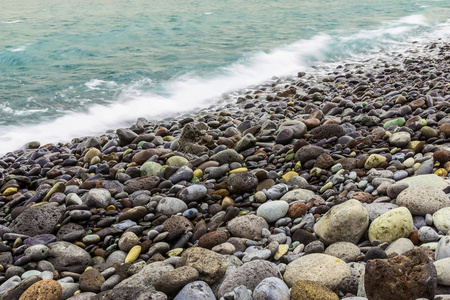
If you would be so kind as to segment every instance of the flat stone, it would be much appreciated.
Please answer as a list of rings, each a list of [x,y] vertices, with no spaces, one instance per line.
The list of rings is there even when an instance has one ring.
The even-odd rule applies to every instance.
[[[114,290],[118,288],[126,288],[124,287],[133,288],[144,288],[154,290],[154,286],[156,282],[160,277],[168,272],[172,271],[174,268],[172,265],[165,262],[153,262],[144,267],[141,271],[121,281],[119,284],[115,286]]]
[[[166,273],[161,276],[155,283],[155,289],[164,293],[168,295],[173,295],[177,293],[186,285],[192,282],[196,281],[199,276],[199,272],[194,268],[190,266],[182,266]]]
[[[91,255],[83,249],[73,244],[62,241],[47,244],[49,250],[47,260],[53,265],[58,272],[68,271],[69,272],[82,273],[89,264],[91,260]]]
[[[289,203],[297,201],[307,201],[316,195],[315,194],[314,192],[310,190],[299,188],[301,189],[296,189],[288,192],[283,195],[280,199],[280,200],[285,201]]]
[[[404,206],[414,215],[420,215],[424,216],[427,214],[432,214],[442,208],[450,206],[450,200],[448,196],[439,188],[435,187],[428,187],[425,189],[419,186],[414,186],[408,188],[404,190],[398,195],[396,200],[396,204],[400,206]]]
[[[423,175],[418,175],[410,177],[403,179],[398,182],[403,182],[408,184],[409,187],[419,186],[424,187],[434,187],[442,189],[442,190],[448,187],[450,185],[443,178],[438,176],[434,174],[427,174]]]
[[[343,278],[351,274],[350,269],[344,261],[330,255],[319,253],[308,254],[293,261],[286,266],[286,270],[283,277],[288,286],[292,287],[298,280],[309,280],[324,286],[330,289],[335,289],[339,284]]]
[[[385,252],[388,256],[395,253],[398,255],[401,255],[413,249],[414,249],[414,245],[410,239],[406,238],[399,238],[391,243],[386,249]]]
[[[330,245],[326,248],[324,254],[325,254],[336,257],[342,260],[347,263],[355,261],[360,254],[361,252],[359,248],[359,247],[352,243],[343,241],[345,242],[337,242]]]

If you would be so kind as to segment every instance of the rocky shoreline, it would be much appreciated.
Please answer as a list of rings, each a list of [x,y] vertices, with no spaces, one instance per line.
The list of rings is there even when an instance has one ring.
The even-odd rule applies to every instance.
[[[427,45],[417,45],[408,53],[391,53],[392,60],[340,65],[320,76],[300,72],[296,78],[277,80],[239,94],[234,103],[174,119],[151,122],[141,118],[130,128],[122,128],[97,137],[75,138],[70,143],[42,145],[32,141],[23,149],[9,153],[0,159],[0,299],[350,299],[450,299],[450,180],[450,45],[439,39]]]

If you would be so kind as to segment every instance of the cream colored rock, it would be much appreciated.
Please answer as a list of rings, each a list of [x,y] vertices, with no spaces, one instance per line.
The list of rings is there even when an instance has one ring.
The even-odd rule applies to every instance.
[[[443,285],[450,286],[450,258],[443,258],[445,259],[441,259],[434,262],[434,266],[436,267],[437,276],[437,280],[438,284]]]
[[[409,187],[401,192],[397,197],[396,202],[397,205],[406,207],[413,215],[419,215],[423,216],[427,214],[433,214],[440,209],[446,207],[450,207],[450,200],[448,196],[440,188],[436,187],[430,187],[424,188],[420,186],[412,186],[414,187]]]
[[[399,181],[399,182],[406,183],[410,186],[408,187],[418,186],[425,187],[425,188],[430,186],[439,188],[444,189],[450,185],[443,178],[438,176],[434,174],[425,174],[423,175],[418,175],[410,177],[408,177]]]
[[[385,251],[387,255],[393,254],[395,253],[399,255],[401,255],[406,252],[412,250],[414,247],[414,245],[410,239],[406,238],[399,238],[393,242],[387,247]]]
[[[324,253],[338,258],[342,260],[347,263],[356,261],[357,257],[361,254],[359,247],[352,243],[348,242],[336,242],[327,247]]]
[[[315,225],[314,230],[317,236],[326,244],[331,244],[337,242],[344,241],[356,244],[364,233],[369,225],[369,216],[367,211],[358,200],[351,199],[343,203],[332,207]]]
[[[436,228],[446,234],[450,231],[450,207],[446,207],[436,211],[433,215],[433,223]]]
[[[405,207],[399,207],[388,212],[375,219],[372,223],[369,228],[369,241],[378,240],[390,243],[400,238],[408,237],[413,229],[413,219],[411,214],[409,210]]]
[[[306,202],[310,199],[316,195],[313,191],[305,189],[295,189],[284,194],[280,199],[289,203],[296,201],[302,200]]]
[[[350,269],[344,261],[333,256],[320,253],[315,253],[303,256],[293,261],[286,266],[286,269],[283,277],[286,284],[291,287],[299,280],[310,280],[333,290],[337,287],[343,278],[351,275]]]

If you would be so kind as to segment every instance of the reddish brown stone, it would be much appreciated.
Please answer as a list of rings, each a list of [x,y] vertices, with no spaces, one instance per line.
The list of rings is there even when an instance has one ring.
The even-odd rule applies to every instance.
[[[160,156],[164,154],[170,153],[173,151],[169,149],[159,148],[150,148],[152,149],[147,149],[139,152],[134,155],[132,159],[132,161],[138,164],[138,165],[142,165],[144,163],[151,157],[154,155],[156,155]]]
[[[123,190],[129,194],[133,194],[131,193],[141,190],[150,190],[158,186],[159,182],[160,182],[160,178],[156,176],[144,176],[146,177],[142,177],[135,181],[127,184]]]
[[[89,269],[81,274],[80,279],[79,277],[80,290],[86,292],[92,292],[97,293],[101,291],[101,286],[105,281],[105,279],[100,272],[96,269]]]
[[[348,170],[352,170],[356,168],[356,166],[357,160],[354,158],[343,158],[341,159],[340,159],[335,162],[336,164],[339,163],[342,165],[343,169]]]
[[[376,259],[367,261],[364,281],[366,294],[368,299],[390,300],[423,298],[432,299],[434,298],[437,285],[437,274],[432,260],[429,259],[426,252],[423,249],[419,248],[407,252],[403,255],[396,256],[388,259]]]
[[[301,121],[306,125],[308,130],[310,130],[319,126],[320,126],[320,120],[316,118],[309,118]]]
[[[133,208],[132,208],[124,212],[122,209],[122,214],[118,216],[118,222],[120,222],[124,220],[128,220],[137,221],[145,216],[148,212],[147,208],[143,206],[138,206]]]
[[[42,299],[51,300],[57,300],[61,299],[62,295],[62,290],[61,286],[56,280],[42,280],[37,282],[32,285],[20,296],[19,300],[38,300]]]
[[[448,150],[439,150],[433,153],[433,157],[435,161],[439,161],[441,164],[445,164],[446,162],[450,161],[450,151]]]
[[[316,160],[314,166],[315,167],[323,169],[327,169],[334,165],[334,159],[327,153],[322,153]]]
[[[414,245],[419,245],[421,243],[418,236],[418,230],[413,230],[415,231],[412,231],[408,238],[411,240]]]
[[[450,123],[446,123],[442,124],[439,128],[440,132],[442,132],[447,138],[450,137]]]
[[[412,111],[414,111],[418,108],[423,107],[425,104],[425,100],[420,98],[415,100],[410,103],[409,104],[410,108],[411,106]]]
[[[214,231],[205,234],[201,236],[198,242],[198,246],[201,247],[208,249],[212,249],[215,246],[223,243],[227,241],[228,237],[227,233],[223,231]]]
[[[173,216],[162,223],[163,227],[164,226],[165,231],[167,231],[170,233],[175,230],[179,228],[183,228],[186,232],[192,230],[194,228],[191,222],[186,218],[182,216]]]
[[[375,199],[375,197],[369,193],[365,192],[354,192],[356,193],[352,193],[349,197],[349,199],[355,199],[363,203],[372,203]]]
[[[304,215],[308,212],[308,209],[306,204],[302,202],[299,202],[295,203],[289,207],[288,214],[289,217],[294,219],[300,217]]]

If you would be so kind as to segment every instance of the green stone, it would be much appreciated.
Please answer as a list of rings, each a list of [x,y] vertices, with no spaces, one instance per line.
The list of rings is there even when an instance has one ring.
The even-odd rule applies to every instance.
[[[91,244],[98,243],[100,240],[100,236],[99,236],[95,234],[90,234],[83,237],[82,242],[86,244],[86,245]]]
[[[398,118],[393,120],[391,120],[387,122],[383,125],[383,128],[387,128],[394,125],[400,126],[398,127],[404,126],[404,125],[406,121],[403,117]]]
[[[142,145],[147,141],[140,141],[137,146],[138,149],[142,149]]]
[[[40,271],[36,270],[30,270],[25,272],[21,275],[21,279],[23,280],[31,276],[38,276],[42,273]]]
[[[198,178],[194,176],[193,176],[191,180],[191,183],[199,183],[200,182],[199,178]]]
[[[180,167],[185,165],[189,162],[188,161],[186,158],[179,156],[172,156],[166,160],[166,164],[170,166],[178,166]]]
[[[117,248],[117,244],[115,244],[117,243],[113,244],[107,247],[106,250],[107,251],[113,250]]]
[[[156,175],[162,172],[162,165],[161,165],[158,163],[150,161],[146,161],[140,168],[140,173],[141,177],[145,176],[149,176]]]
[[[291,154],[287,154],[285,158],[285,161],[290,161],[294,159],[295,153],[289,153]]]
[[[91,258],[91,265],[94,266],[100,264],[105,263],[105,259],[103,257],[99,256],[94,256],[96,257]]]
[[[249,210],[243,210],[239,212],[239,215],[245,215],[249,213]]]
[[[332,188],[333,185],[332,182],[329,182],[323,186],[319,191],[321,193],[322,193],[331,188]]]

